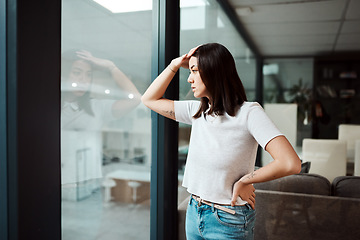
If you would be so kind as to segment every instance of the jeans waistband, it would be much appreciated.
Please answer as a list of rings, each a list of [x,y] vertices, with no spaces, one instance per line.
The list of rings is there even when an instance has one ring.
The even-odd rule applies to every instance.
[[[191,195],[191,196],[194,200],[198,202],[197,206],[198,205],[200,208],[201,204],[205,204],[206,205],[211,206],[218,209],[234,215],[236,213],[235,210],[234,210],[224,207],[224,205],[217,204],[204,200],[199,197],[198,197],[195,195]],[[229,204],[228,206],[230,206]]]

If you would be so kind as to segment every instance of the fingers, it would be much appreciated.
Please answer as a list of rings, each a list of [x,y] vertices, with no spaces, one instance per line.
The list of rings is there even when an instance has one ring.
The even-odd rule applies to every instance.
[[[191,49],[187,54],[182,55],[179,57],[173,60],[175,65],[179,67],[182,67],[187,69],[190,67],[188,66],[189,60],[194,53],[198,48],[200,46],[202,45],[200,45],[196,47]]]
[[[191,49],[187,55],[190,57],[194,54],[194,52],[202,45],[199,45]]]
[[[255,207],[255,200],[253,201],[248,201],[248,203],[254,211]]]
[[[236,205],[237,199],[238,196],[233,194],[233,196],[230,204],[231,204],[232,207]]]
[[[253,196],[252,194],[248,199],[244,200],[245,201],[250,205],[252,209],[255,209],[255,202],[256,202],[255,198],[255,194],[253,192]],[[236,202],[237,196],[233,196],[231,202],[231,206],[234,207],[236,205],[237,201]]]
[[[90,61],[92,60],[92,56],[85,52],[76,52],[78,58],[79,57],[81,59],[85,60]]]
[[[244,201],[248,202],[248,204],[253,208],[251,209],[255,209],[255,196],[256,198],[255,190],[254,186],[251,184],[245,184],[240,181],[238,181],[234,186],[233,193],[231,201],[231,206],[235,206],[237,201],[238,196],[239,197]]]
[[[91,56],[91,53],[85,50],[79,50],[81,51],[76,51],[76,54],[79,56],[83,56],[81,57],[87,56]]]
[[[252,192],[252,194],[249,198],[249,201],[246,201],[249,203],[253,210],[254,208],[255,210],[255,203],[256,199],[255,201],[256,194],[254,193],[256,192]],[[255,191],[255,189],[253,190]]]

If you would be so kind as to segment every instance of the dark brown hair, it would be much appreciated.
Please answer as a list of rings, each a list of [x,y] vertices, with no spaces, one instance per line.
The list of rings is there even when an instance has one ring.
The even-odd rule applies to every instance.
[[[93,69],[93,65],[88,61],[84,60],[77,56],[76,52],[81,50],[77,50],[73,49],[74,50],[69,50],[65,52],[62,54],[61,63],[61,77],[64,78],[68,78],[73,64],[76,61],[81,60],[88,63]],[[94,117],[94,113],[91,107],[90,102],[90,91],[87,91],[83,96],[77,97],[76,101],[79,105],[80,109],[84,109],[85,112]],[[65,104],[64,103],[64,93],[62,93],[61,96],[61,105]]]
[[[199,71],[201,78],[207,89],[210,95],[210,100],[206,97],[201,97],[201,104],[199,110],[193,117],[198,119],[201,115],[201,114],[206,112],[210,105],[209,114],[223,115],[225,112],[231,116],[235,116],[238,107],[243,104],[244,101],[247,101],[245,90],[236,69],[235,62],[233,57],[226,47],[217,43],[209,43],[200,46],[195,52],[193,56],[197,58]]]

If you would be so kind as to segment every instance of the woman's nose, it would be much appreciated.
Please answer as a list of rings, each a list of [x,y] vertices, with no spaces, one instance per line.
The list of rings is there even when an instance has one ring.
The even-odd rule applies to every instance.
[[[189,75],[188,80],[187,78],[188,83],[193,83],[194,82],[192,78],[191,79],[191,75]]]

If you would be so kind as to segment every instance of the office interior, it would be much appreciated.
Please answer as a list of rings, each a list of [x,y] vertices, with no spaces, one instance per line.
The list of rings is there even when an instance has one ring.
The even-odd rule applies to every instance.
[[[11,39],[33,35],[26,29],[26,18],[37,17],[29,13],[19,18],[29,4],[2,0],[1,25],[8,31],[1,30],[2,45],[1,66],[1,120],[5,123],[1,128],[1,175],[1,209],[7,212],[1,217],[2,239],[24,239],[28,236],[36,236],[40,239],[86,240],[139,239],[181,239],[183,232],[176,210],[189,195],[181,185],[191,130],[191,126],[180,124],[169,124],[145,107],[139,99],[156,75],[169,64],[171,59],[161,51],[167,51],[175,57],[202,43],[217,42],[226,46],[233,55],[249,101],[258,101],[281,131],[285,133],[304,164],[311,161],[309,173],[322,175],[331,182],[338,176],[360,176],[360,0],[227,0],[131,1],[65,0],[44,4],[41,10],[30,8],[35,12],[53,11],[57,32],[50,32],[52,19],[47,15],[38,19],[46,27],[37,27],[35,39],[54,34],[50,39],[57,39],[56,49],[49,42],[35,49],[42,53],[41,47],[54,50],[49,52],[58,62],[49,63],[41,53],[33,56],[33,61],[39,61],[43,68],[53,69],[54,84],[45,81],[42,72],[32,74],[30,69],[18,70],[11,67],[26,65],[35,50],[19,41],[18,45],[11,45]],[[310,154],[319,149],[309,149],[310,153],[304,152],[303,142],[309,140],[351,142],[344,145],[343,164],[334,173],[329,162],[325,168]],[[25,129],[21,124],[41,119],[36,112],[56,121],[43,121],[41,137],[50,135],[46,154],[30,154],[38,148],[28,149],[36,143],[37,134],[29,131],[28,135],[16,135]],[[174,84],[175,91],[168,94],[172,99],[195,100],[187,82],[188,70],[181,69]],[[23,199],[31,194],[31,189],[24,190],[21,186],[26,175],[52,196],[47,200],[39,196],[26,203]],[[30,80],[46,91],[27,93],[16,78],[26,78],[27,72]],[[83,63],[78,72],[69,72],[64,64],[67,54],[80,55],[91,60],[81,61],[70,58],[70,69],[77,62]],[[258,149],[257,168],[271,162],[271,158],[264,150]],[[37,216],[36,212],[42,212],[41,204],[36,204],[37,198],[41,202],[50,202],[47,211],[52,214]],[[69,75],[86,73],[88,84]],[[24,160],[22,149],[28,151],[27,159],[36,165],[49,167],[39,169]],[[268,239],[285,239],[280,231],[268,235]],[[26,166],[36,169],[34,173],[48,171],[36,177],[26,171]],[[23,113],[18,109],[33,109],[22,102],[30,101],[35,110]],[[25,226],[30,216],[37,224]],[[170,18],[171,25],[160,19],[164,15]],[[171,149],[172,158],[165,154],[167,148]],[[122,74],[116,75],[114,68],[120,70]],[[46,97],[53,99],[46,106]],[[115,117],[111,114],[116,110],[120,113]],[[171,51],[165,45],[176,46]],[[121,107],[114,110],[114,102]],[[40,188],[35,193],[45,194]],[[20,15],[10,15],[13,10]],[[14,111],[10,106],[19,106]],[[12,24],[19,27],[13,30]],[[19,137],[13,139],[12,133]],[[281,222],[285,229],[287,223]],[[331,151],[325,146],[325,152]]]

